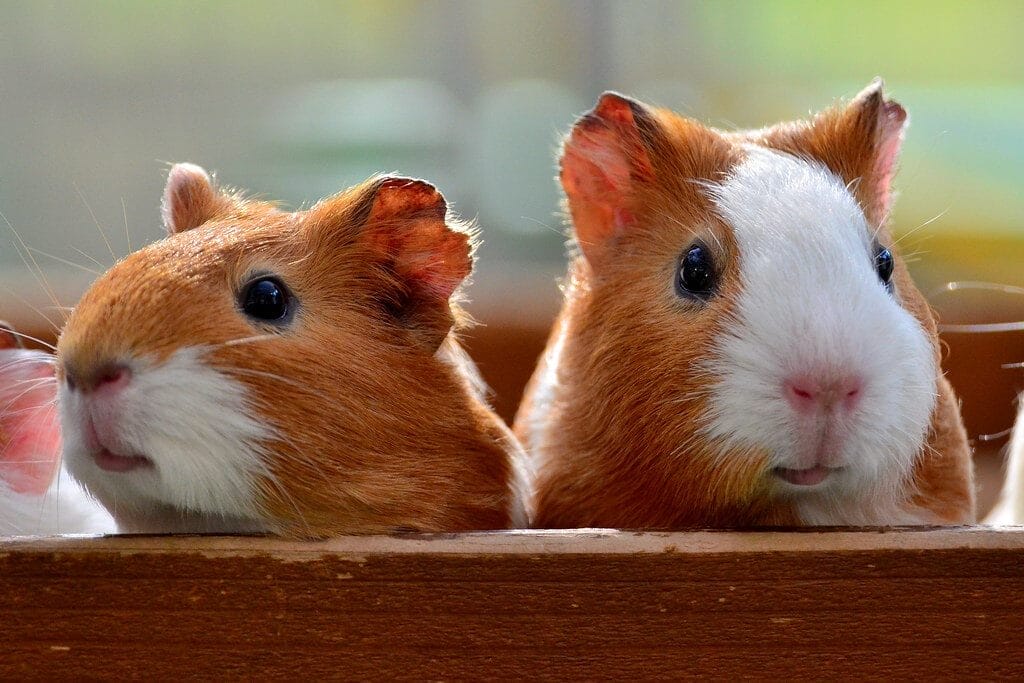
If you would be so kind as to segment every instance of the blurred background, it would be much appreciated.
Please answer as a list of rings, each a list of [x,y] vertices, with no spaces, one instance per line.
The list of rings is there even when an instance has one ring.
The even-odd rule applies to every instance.
[[[559,134],[606,89],[616,89],[722,127],[753,127],[802,116],[852,95],[878,74],[912,116],[900,174],[895,226],[919,284],[948,326],[1024,321],[1024,296],[1012,290],[947,290],[946,282],[969,280],[1024,287],[1024,47],[1024,2],[860,2],[764,1],[760,2],[452,1],[321,2],[108,0],[84,2],[0,2],[0,213],[0,316],[47,340],[61,317],[24,261],[35,259],[63,305],[72,305],[96,274],[125,253],[162,236],[157,209],[168,162],[190,160],[215,171],[223,181],[298,207],[384,170],[432,179],[463,216],[478,218],[484,239],[470,309],[481,322],[467,342],[494,390],[497,409],[510,419],[560,302],[556,281],[566,266],[553,156]],[[1005,366],[1024,360],[1024,332],[955,331],[945,332],[947,369],[962,398],[969,432],[976,439],[984,505],[998,488],[1003,440],[978,438],[1010,428],[1024,370]]]

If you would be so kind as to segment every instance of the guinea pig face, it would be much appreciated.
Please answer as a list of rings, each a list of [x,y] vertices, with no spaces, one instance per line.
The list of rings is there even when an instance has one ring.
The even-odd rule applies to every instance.
[[[176,529],[266,530],[318,535],[299,495],[290,486],[298,479],[333,494],[338,484],[308,454],[337,452],[349,445],[355,455],[338,463],[355,489],[371,464],[357,455],[365,449],[354,440],[361,429],[374,439],[373,411],[389,412],[386,398],[416,373],[410,366],[431,356],[453,323],[448,298],[470,270],[468,236],[446,227],[444,199],[426,182],[380,177],[301,212],[291,213],[216,190],[202,168],[180,164],[172,169],[163,204],[168,237],[124,259],[99,279],[78,304],[58,343],[59,400],[66,463],[73,475],[110,508],[123,527]],[[290,467],[289,484],[281,482]]]
[[[840,178],[819,163],[751,145],[722,182],[708,188],[717,211],[731,227],[737,243],[738,275],[736,305],[701,367],[716,380],[710,388],[703,432],[727,454],[762,451],[768,454],[771,488],[785,495],[825,494],[835,496],[890,487],[896,500],[924,443],[935,400],[937,376],[934,345],[919,321],[901,305],[895,274],[895,258],[886,237],[870,226],[860,206]],[[683,259],[682,278],[691,266]]]
[[[563,150],[561,175],[578,242],[587,265],[587,304],[579,332],[598,358],[587,381],[643,430],[662,467],[698,488],[715,489],[718,496],[740,500],[762,495],[795,500],[807,522],[824,519],[849,497],[868,495],[900,500],[927,434],[937,389],[937,348],[931,316],[897,256],[885,226],[889,205],[889,182],[905,117],[900,106],[885,100],[877,83],[844,109],[831,110],[810,121],[751,132],[725,133],[609,93],[578,123]]]

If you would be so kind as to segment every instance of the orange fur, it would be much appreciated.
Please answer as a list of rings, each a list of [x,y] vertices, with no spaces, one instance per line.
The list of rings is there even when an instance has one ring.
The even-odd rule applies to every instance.
[[[198,166],[172,172],[164,207],[169,237],[125,258],[84,294],[59,341],[59,367],[85,385],[101,375],[108,364],[126,356],[163,360],[183,346],[206,345],[205,362],[245,385],[256,412],[283,436],[268,445],[273,460],[267,464],[281,485],[265,478],[259,485],[259,503],[270,529],[287,536],[310,537],[401,529],[436,531],[508,528],[512,503],[510,459],[519,448],[508,430],[469,385],[470,368],[458,359],[458,344],[451,331],[462,316],[449,298],[472,268],[470,234],[448,216],[443,197],[426,182],[392,177],[377,177],[303,211],[288,213],[268,204],[218,192]],[[247,277],[261,270],[279,275],[300,303],[293,322],[283,331],[256,324],[239,312],[237,296]],[[230,343],[265,334],[251,343]],[[101,501],[116,513],[115,501]],[[119,519],[123,529],[136,521]]]
[[[735,242],[729,227],[715,215],[699,183],[720,181],[744,154],[741,144],[750,142],[818,160],[850,183],[871,225],[880,226],[887,245],[888,181],[905,112],[883,97],[880,84],[872,85],[848,106],[830,109],[809,122],[786,123],[763,130],[727,133],[710,129],[667,110],[655,110],[610,93],[578,121],[562,148],[561,177],[580,253],[570,264],[565,300],[543,359],[526,391],[513,428],[538,468],[534,488],[535,527],[597,526],[639,528],[721,527],[801,523],[790,500],[768,496],[766,456],[722,457],[694,434],[704,424],[707,378],[698,364],[729,321],[738,286]],[[933,414],[931,434],[906,490],[910,504],[929,510],[937,519],[955,524],[974,521],[974,495],[969,447],[951,387],[940,375],[938,404]],[[696,238],[717,245],[726,255],[721,288],[697,317],[672,295],[671,286],[680,248]],[[894,279],[903,303],[930,336],[937,359],[939,347],[934,317],[898,255]],[[556,377],[550,395],[542,395],[542,377]],[[551,355],[560,342],[563,348],[557,362]],[[537,429],[544,430],[543,445],[535,441]]]

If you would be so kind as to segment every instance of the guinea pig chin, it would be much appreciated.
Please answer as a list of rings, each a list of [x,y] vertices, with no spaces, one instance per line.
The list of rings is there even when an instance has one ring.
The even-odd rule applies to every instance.
[[[228,519],[261,519],[256,499],[260,480],[268,477],[261,444],[274,437],[271,428],[250,416],[256,414],[247,401],[245,386],[204,363],[202,347],[181,349],[159,362],[149,359],[121,360],[89,367],[76,366],[73,354],[62,353],[66,376],[59,386],[58,398],[64,445],[64,460],[70,472],[113,512],[144,516],[157,506]]]

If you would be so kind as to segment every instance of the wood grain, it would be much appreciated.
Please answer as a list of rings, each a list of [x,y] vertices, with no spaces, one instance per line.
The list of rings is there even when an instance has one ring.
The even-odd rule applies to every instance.
[[[482,678],[591,679],[713,677],[813,677],[1016,678],[1024,674],[1024,530],[946,529],[942,530],[642,533],[608,531],[491,533],[444,536],[348,537],[321,543],[292,543],[257,537],[125,537],[0,541],[0,679],[132,678],[159,679],[203,678],[478,679]]]

